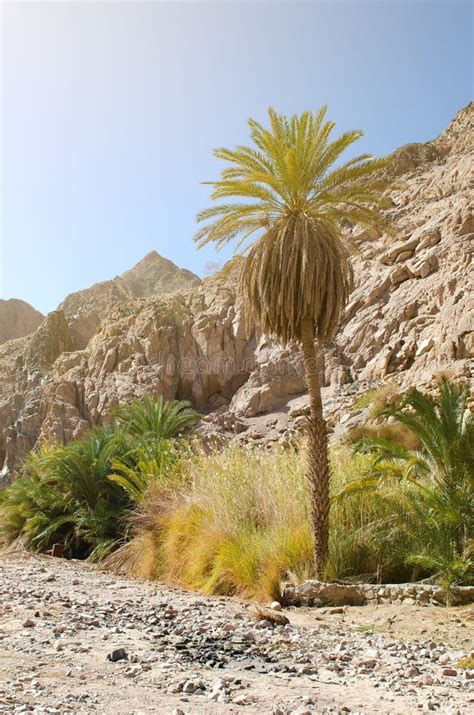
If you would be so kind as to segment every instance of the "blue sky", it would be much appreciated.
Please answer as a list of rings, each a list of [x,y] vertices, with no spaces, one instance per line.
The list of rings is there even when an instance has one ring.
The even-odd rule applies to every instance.
[[[215,146],[230,146],[247,141],[246,117],[263,119],[268,104],[289,114],[327,104],[338,129],[361,128],[366,132],[359,149],[380,155],[410,141],[425,141],[437,135],[472,97],[472,3],[459,0],[346,1],[278,2],[75,2],[4,2],[0,7],[2,26],[1,75],[1,298],[20,297],[47,313],[69,293],[125,271],[152,249],[203,276],[208,263],[226,260],[231,252],[197,251],[192,241],[196,212],[208,205],[208,189],[199,181],[216,177],[219,166],[210,153]]]

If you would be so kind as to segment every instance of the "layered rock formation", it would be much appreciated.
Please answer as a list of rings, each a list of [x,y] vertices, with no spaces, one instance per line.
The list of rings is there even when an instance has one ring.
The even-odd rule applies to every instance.
[[[58,310],[48,315],[32,337],[6,343],[0,350],[0,462],[10,469],[40,438],[68,440],[79,435],[90,425],[107,420],[118,402],[149,393],[189,399],[205,414],[203,429],[255,439],[277,439],[302,420],[307,406],[301,358],[296,346],[283,347],[257,334],[246,322],[236,289],[237,266],[203,281],[152,253],[130,271],[120,277],[68,297]],[[331,421],[348,425],[354,419],[354,395],[373,385],[393,383],[402,388],[412,385],[428,386],[434,375],[446,371],[469,379],[474,346],[471,251],[474,233],[470,179],[474,153],[474,104],[470,105],[457,114],[450,127],[431,143],[403,147],[393,154],[391,168],[399,187],[391,194],[393,205],[389,212],[397,228],[397,238],[363,232],[350,234],[360,250],[354,257],[357,284],[336,342],[327,348],[320,366],[325,382],[325,409]]]
[[[40,324],[44,317],[40,312],[36,310],[29,304],[24,301],[16,299],[12,299],[6,300],[0,299],[0,345],[10,340],[23,337],[32,333]]]

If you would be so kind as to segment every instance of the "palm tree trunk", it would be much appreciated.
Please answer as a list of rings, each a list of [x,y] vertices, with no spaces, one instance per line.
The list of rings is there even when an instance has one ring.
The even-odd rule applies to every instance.
[[[313,321],[308,318],[302,320],[301,335],[306,380],[310,399],[310,415],[308,427],[308,476],[311,492],[311,511],[315,541],[314,558],[317,577],[321,580],[328,555],[329,519],[330,500],[329,493],[330,474],[328,460],[328,444],[326,423],[323,416],[320,381],[315,346],[315,335]]]

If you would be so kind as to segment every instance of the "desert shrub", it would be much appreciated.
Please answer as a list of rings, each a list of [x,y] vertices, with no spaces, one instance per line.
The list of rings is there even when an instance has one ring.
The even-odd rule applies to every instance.
[[[354,403],[354,408],[360,410],[372,406],[372,411],[373,413],[384,406],[393,402],[398,397],[398,391],[395,385],[386,384],[379,387],[370,389],[358,396]]]
[[[403,496],[399,488],[388,490],[383,494],[375,490],[369,493],[351,488],[365,479],[372,461],[365,455],[360,454],[354,455],[348,448],[341,448],[332,451],[333,489],[331,509],[330,554],[326,574],[327,579],[339,579],[377,581],[404,581],[409,579],[413,570],[405,561],[411,547],[412,537],[407,524],[408,513],[404,506]]]
[[[346,444],[354,445],[364,440],[379,439],[387,440],[398,444],[404,447],[408,450],[417,450],[420,446],[420,442],[417,436],[406,427],[395,422],[385,422],[373,421],[364,424],[358,425],[349,431],[344,440]]]

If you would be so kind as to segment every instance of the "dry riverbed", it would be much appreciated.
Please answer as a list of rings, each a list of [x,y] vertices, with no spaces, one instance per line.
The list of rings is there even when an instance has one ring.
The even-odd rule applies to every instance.
[[[384,714],[437,712],[441,715],[467,714],[474,710],[474,671],[465,671],[455,666],[460,657],[472,653],[473,609],[409,606],[371,606],[348,608],[342,613],[326,609],[285,609],[290,626],[263,627],[253,619],[246,605],[233,599],[210,598],[156,584],[111,577],[86,564],[44,557],[2,553],[0,557],[0,713],[104,713],[116,715],[165,714],[249,713],[287,715],[335,713]],[[112,657],[127,656],[113,662]]]

